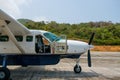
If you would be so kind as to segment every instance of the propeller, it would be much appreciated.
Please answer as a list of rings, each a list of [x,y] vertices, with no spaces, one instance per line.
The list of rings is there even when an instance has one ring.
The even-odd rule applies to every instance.
[[[91,67],[91,60],[90,49],[88,51],[88,66]],[[92,34],[89,41],[88,45],[91,45],[92,42],[94,37],[95,33],[92,33]]]

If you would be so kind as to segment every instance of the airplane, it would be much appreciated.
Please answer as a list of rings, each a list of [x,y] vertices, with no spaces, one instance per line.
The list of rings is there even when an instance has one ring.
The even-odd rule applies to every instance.
[[[2,65],[2,67],[0,67],[0,80],[8,80],[10,77],[10,70],[6,67],[9,65],[21,65],[22,67],[26,67],[29,65],[33,66],[36,65],[54,65],[58,63],[59,63],[60,59],[65,58],[69,58],[76,59],[76,64],[73,69],[75,73],[80,73],[82,69],[80,65],[80,56],[88,51],[88,66],[91,67],[91,60],[90,49],[93,48],[93,45],[91,44],[95,33],[92,34],[88,43],[82,41],[72,40],[67,40],[66,35],[58,36],[50,32],[42,30],[32,30],[27,28],[22,24],[17,21],[6,13],[0,9],[0,65]]]

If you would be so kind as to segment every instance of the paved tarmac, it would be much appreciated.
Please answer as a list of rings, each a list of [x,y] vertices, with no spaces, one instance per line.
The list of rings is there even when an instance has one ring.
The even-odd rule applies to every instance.
[[[11,66],[7,67],[9,68],[11,72],[11,76],[12,80],[120,80],[120,52],[91,52],[92,60],[92,66],[90,69],[87,65],[87,59],[86,55],[88,54],[85,54],[81,56],[81,60],[80,63],[81,61],[82,72],[79,74],[75,74],[73,70],[74,65],[76,64],[76,60],[74,59],[66,59],[66,58],[61,60],[57,65],[41,66],[31,66],[25,67],[15,66]]]

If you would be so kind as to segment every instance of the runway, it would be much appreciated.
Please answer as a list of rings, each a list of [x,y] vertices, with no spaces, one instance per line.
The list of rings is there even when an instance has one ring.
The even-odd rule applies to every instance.
[[[61,60],[57,65],[41,66],[30,66],[26,67],[14,66],[8,66],[8,68],[9,68],[11,72],[11,76],[12,80],[120,80],[120,52],[91,52],[92,60],[92,66],[90,69],[87,65],[87,56],[86,58],[87,53],[81,56],[81,59],[80,64],[82,68],[82,72],[79,74],[75,74],[73,70],[74,65],[75,67],[76,61],[77,60],[70,59],[66,59],[66,58]]]

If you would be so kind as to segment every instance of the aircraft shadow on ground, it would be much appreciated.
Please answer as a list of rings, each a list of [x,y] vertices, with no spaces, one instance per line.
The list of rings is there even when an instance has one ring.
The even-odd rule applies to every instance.
[[[92,72],[86,72],[82,71],[80,74],[76,74],[72,71],[62,71],[56,68],[51,69],[53,70],[48,70],[42,67],[43,68],[33,67],[28,67],[26,68],[20,67],[18,68],[13,70],[9,70],[11,71],[11,78],[14,80],[23,80],[21,79],[26,80],[27,79],[28,80],[32,80],[32,78],[39,79],[47,79],[58,78],[62,79],[63,78],[67,80],[77,78],[85,78],[98,77],[99,75],[100,74],[95,74],[97,73],[90,71]]]

